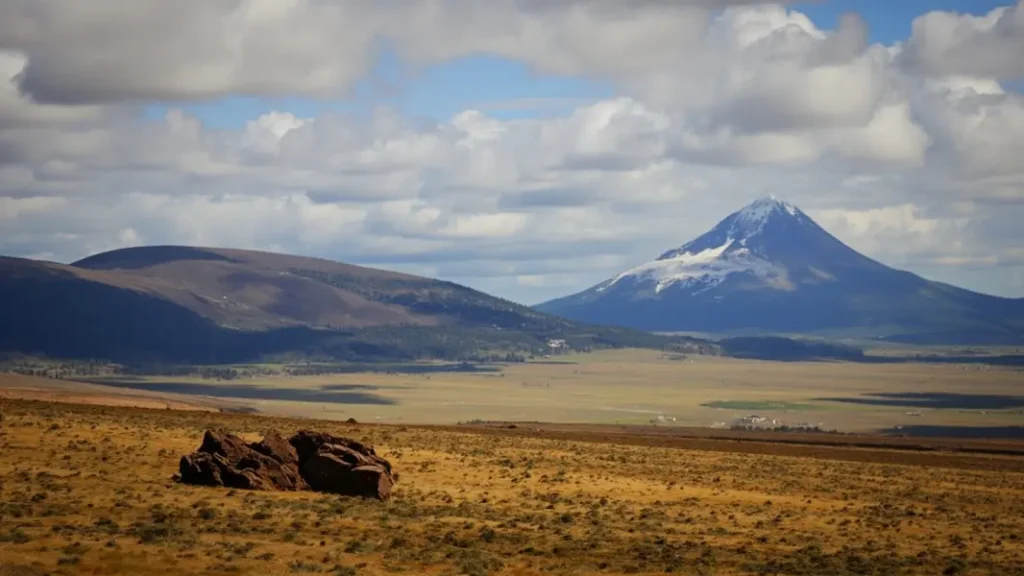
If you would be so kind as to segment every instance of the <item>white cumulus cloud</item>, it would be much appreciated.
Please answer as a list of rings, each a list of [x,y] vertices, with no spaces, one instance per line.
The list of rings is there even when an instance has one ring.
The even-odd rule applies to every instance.
[[[1021,4],[978,17],[936,12],[919,17],[908,40],[889,46],[870,43],[866,22],[852,13],[841,18],[834,30],[821,28],[799,11],[760,2],[563,0],[283,1],[258,0],[134,1],[10,0],[0,7],[0,253],[71,260],[102,250],[144,243],[181,243],[284,250],[439,275],[530,302],[580,289],[683,243],[755,197],[773,193],[803,207],[846,242],[887,263],[962,278],[973,286],[1018,295],[1024,208],[1024,100],[1008,81],[1020,77]],[[567,102],[570,112],[509,120],[494,116],[485,104],[430,123],[412,119],[393,106],[368,111],[299,114],[292,110],[266,110],[236,127],[212,127],[180,107],[182,102],[246,95],[343,97],[370,75],[382,48],[393,49],[402,66],[427,66],[476,53],[521,60],[539,72],[597,79],[609,84],[615,95]],[[159,119],[141,114],[150,103],[167,110]]]

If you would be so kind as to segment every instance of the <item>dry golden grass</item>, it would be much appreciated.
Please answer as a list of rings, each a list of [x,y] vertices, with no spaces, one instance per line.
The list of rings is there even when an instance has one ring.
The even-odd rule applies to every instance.
[[[465,433],[443,430],[177,411],[4,401],[0,405],[0,574],[434,574],[624,574],[631,573],[840,575],[847,574],[1024,574],[1024,473],[849,462]],[[171,481],[179,456],[194,449],[207,427],[223,427],[255,437],[270,427],[285,431],[309,426],[371,441],[401,474],[393,499],[385,503],[310,493],[264,493],[184,486]]]

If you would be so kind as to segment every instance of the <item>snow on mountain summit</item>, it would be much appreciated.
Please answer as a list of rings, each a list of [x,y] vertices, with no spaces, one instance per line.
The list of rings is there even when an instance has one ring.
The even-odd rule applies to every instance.
[[[795,217],[800,214],[799,209],[788,203],[778,200],[772,195],[753,202],[734,214],[734,225],[738,228],[742,227],[749,233],[759,232],[774,214],[785,214]]]
[[[783,223],[794,223],[799,226],[811,222],[809,218],[794,205],[776,199],[773,195],[755,201],[727,217],[705,234],[679,248],[670,251],[660,256],[658,260],[675,258],[684,253],[695,253],[718,247],[733,241],[734,249],[746,248],[755,248],[762,243],[758,241],[768,226]]]
[[[806,217],[794,206],[772,196],[757,200],[729,216],[709,232],[679,248],[666,252],[654,260],[628,270],[598,286],[597,291],[602,292],[617,284],[627,281],[634,285],[650,285],[656,294],[670,287],[691,289],[695,294],[718,285],[734,274],[750,274],[769,283],[785,283],[786,268],[769,261],[751,241],[759,236],[776,216],[799,220]]]

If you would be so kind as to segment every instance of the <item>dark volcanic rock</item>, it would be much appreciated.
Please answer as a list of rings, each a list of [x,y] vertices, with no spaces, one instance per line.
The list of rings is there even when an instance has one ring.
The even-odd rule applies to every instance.
[[[247,444],[241,438],[225,432],[208,430],[205,434],[201,445],[198,451],[203,453],[221,455],[231,461],[237,461],[249,454],[251,450]]]
[[[257,443],[250,445],[252,449],[260,453],[270,457],[282,463],[298,463],[298,456],[294,448],[288,440],[275,431],[270,431],[265,436],[263,440]]]
[[[260,490],[282,490],[291,491],[309,489],[340,494],[388,499],[395,480],[389,462],[376,454],[373,448],[352,439],[314,431],[300,431],[288,440],[276,432],[269,432],[261,442],[248,444],[238,437],[224,432],[206,431],[200,449],[181,458],[179,469],[181,483]]]
[[[214,461],[214,456],[204,452],[196,452],[182,457],[179,464],[179,473],[181,482],[189,484],[208,486],[224,486],[220,468]]]
[[[273,434],[261,443],[249,445],[237,436],[219,431],[206,431],[200,449],[181,459],[179,470],[182,483],[262,490],[296,490],[304,487],[305,483],[298,471],[298,461],[292,450],[290,454],[283,447],[291,448],[281,437]],[[276,443],[274,436],[281,440]]]
[[[291,438],[290,442],[297,452],[300,462],[305,462],[316,453],[325,452],[335,454],[340,456],[348,461],[383,466],[390,474],[391,468],[390,463],[378,456],[372,446],[367,446],[353,439],[315,431],[304,430],[299,432]]]
[[[389,462],[377,455],[373,448],[351,439],[324,433],[304,430],[297,433],[290,441],[297,451],[301,465],[300,472],[311,487],[319,491],[387,499],[394,483]]]
[[[303,465],[302,472],[308,483],[314,490],[335,493],[378,498],[383,500],[389,498],[393,482],[391,475],[383,467],[371,464],[352,465],[354,464],[332,453],[318,453],[312,457]]]

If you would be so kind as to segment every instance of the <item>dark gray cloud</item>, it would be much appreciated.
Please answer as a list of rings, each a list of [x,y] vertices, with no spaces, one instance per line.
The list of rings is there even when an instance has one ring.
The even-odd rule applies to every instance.
[[[342,96],[371,69],[387,40],[398,40],[409,55],[426,55],[437,50],[440,58],[493,50],[497,38],[531,32],[547,26],[547,19],[574,20],[575,27],[555,26],[547,45],[507,46],[526,55],[536,50],[558,60],[557,47],[576,52],[565,64],[582,68],[602,47],[595,40],[614,41],[615,21],[624,18],[679,18],[681,22],[703,22],[709,10],[754,3],[746,0],[652,0],[630,3],[584,0],[541,2],[533,0],[495,0],[484,5],[473,0],[372,0],[269,2],[261,0],[135,0],[127,5],[120,0],[90,0],[87,6],[74,0],[10,0],[0,3],[0,48],[23,53],[29,62],[15,80],[20,89],[38,102],[61,104],[202,100],[232,94]]]
[[[938,76],[957,75],[1015,80],[1024,79],[1024,15],[1024,0],[1015,4],[995,9],[983,17],[939,11],[930,12],[915,19],[910,37],[906,42],[899,62],[910,72]]]
[[[213,0],[183,0],[170,3],[154,0],[139,0],[126,4],[117,0],[92,0],[87,5],[69,0],[13,0],[0,3],[0,48],[23,52],[29,63],[16,79],[18,86],[37,101],[58,104],[201,99],[233,94],[340,94],[367,71],[375,48],[376,25],[371,20],[386,13],[385,9],[370,10],[374,3],[357,0],[335,3],[304,1],[289,3]]]

